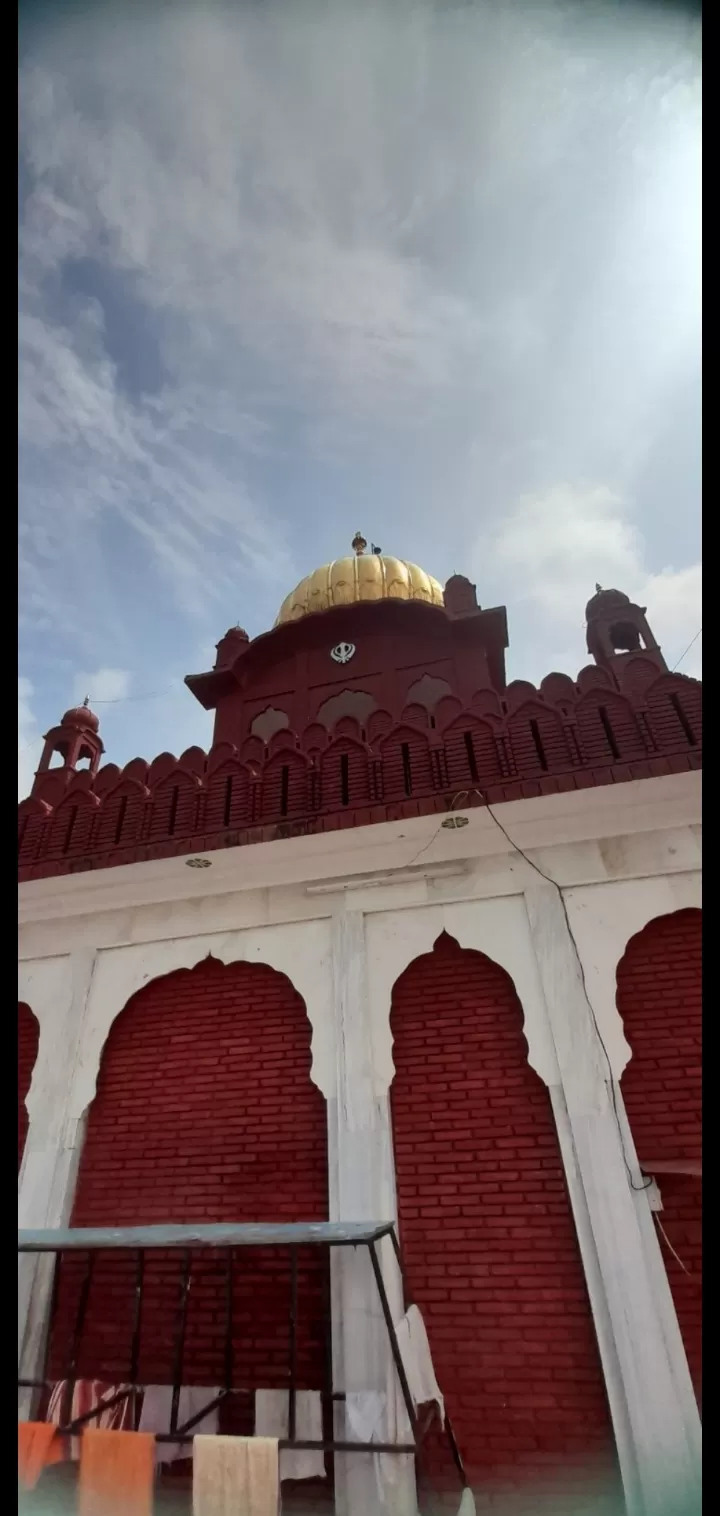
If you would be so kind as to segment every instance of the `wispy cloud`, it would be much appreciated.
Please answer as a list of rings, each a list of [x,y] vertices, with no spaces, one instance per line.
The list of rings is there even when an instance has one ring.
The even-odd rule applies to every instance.
[[[33,616],[37,610],[68,618],[93,590],[96,604],[106,603],[115,566],[101,539],[112,525],[139,539],[148,562],[163,571],[182,610],[196,612],[229,592],[233,574],[261,574],[280,584],[291,571],[282,542],[263,523],[242,482],[234,480],[230,460],[240,445],[234,440],[226,469],[217,459],[218,420],[210,396],[203,399],[180,386],[138,410],[118,389],[116,371],[104,351],[96,311],[78,312],[72,329],[28,313],[22,314],[19,328],[21,390],[20,425],[23,495],[23,532],[21,536],[21,614]],[[70,503],[73,523],[72,542],[68,540],[68,520],[60,504]],[[70,573],[64,582],[55,569],[59,558],[69,564]]]
[[[75,675],[73,697],[76,702],[80,703],[87,697],[91,705],[120,702],[129,697],[132,681],[131,674],[125,670],[102,668],[92,673],[79,673]]]
[[[699,36],[679,7],[589,7],[563,0],[439,7],[429,0],[301,1],[262,5],[103,6],[73,14],[50,9],[23,43],[21,74],[20,557],[21,666],[32,682],[39,719],[57,719],[57,689],[70,692],[78,668],[132,671],[132,694],[176,682],[232,621],[264,631],[295,578],[345,547],[357,527],[444,577],[483,541],[477,588],[510,606],[513,671],[582,647],[582,608],[595,580],[614,576],[646,595],[665,643],[684,625],[685,579],[697,559],[695,410],[699,346]],[[167,747],[185,746],[202,716],[185,697],[164,707]],[[150,739],[129,704],[115,709],[117,758],[129,757]],[[545,541],[546,526],[557,547],[543,559],[547,593],[535,590],[521,550],[524,535]],[[555,611],[574,604],[575,631]]]
[[[702,570],[699,562],[677,570],[669,566],[656,573],[649,570],[644,536],[629,517],[627,504],[602,486],[578,491],[564,484],[537,496],[522,497],[514,510],[476,545],[477,565],[492,563],[495,583],[510,582],[513,586],[513,601],[518,613],[539,620],[545,631],[543,645],[534,658],[537,678],[547,672],[547,644],[551,638],[566,671],[574,674],[583,651],[577,633],[584,605],[599,582],[604,587],[619,587],[649,609],[649,620],[670,664],[675,664],[701,625]],[[701,674],[701,642],[699,638],[683,663],[683,673]]]

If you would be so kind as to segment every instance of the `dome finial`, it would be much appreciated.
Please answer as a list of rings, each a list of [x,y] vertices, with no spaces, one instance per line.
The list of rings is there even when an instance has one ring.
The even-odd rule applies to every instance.
[[[363,555],[367,546],[367,541],[358,530],[354,538],[351,545],[357,556]]]

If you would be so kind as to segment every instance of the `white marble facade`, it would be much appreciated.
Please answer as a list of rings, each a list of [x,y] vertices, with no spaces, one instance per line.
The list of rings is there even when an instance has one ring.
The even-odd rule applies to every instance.
[[[511,839],[555,884],[545,881],[510,843],[486,809],[457,810],[468,824],[449,828],[438,815],[211,853],[209,869],[188,868],[181,857],[25,883],[20,888],[19,998],[29,1004],[40,1025],[39,1051],[28,1098],[29,1132],[19,1179],[19,1226],[56,1227],[69,1220],[85,1123],[108,1030],[133,993],[153,978],[207,957],[267,963],[288,976],[304,999],[312,1028],[312,1077],[327,1099],[331,1220],[394,1218],[395,1192],[388,1094],[393,1075],[390,1011],[393,983],[415,957],[430,950],[441,931],[497,960],[511,975],[523,1008],[529,1061],[550,1090],[595,1322],[629,1511],[647,1514],[670,1478],[695,1479],[700,1449],[699,1417],[651,1213],[652,1194],[630,1188],[625,1160],[635,1161],[630,1132],[620,1133],[609,1091],[609,1069],[596,1024],[618,1081],[630,1054],[615,1003],[616,968],[629,939],[653,918],[701,902],[700,774],[689,773],[504,804],[496,812]],[[386,1373],[383,1322],[367,1330],[373,1283],[348,1260],[333,1278],[335,1371],[344,1388],[369,1388]],[[18,1353],[28,1374],[36,1362],[48,1303],[43,1273],[26,1258],[19,1268]],[[348,1459],[337,1502],[351,1516],[369,1509],[367,1459]],[[581,958],[592,1011],[582,988],[575,943]],[[388,1261],[389,1282],[399,1309],[399,1291]],[[413,1508],[409,1470],[403,1499]]]

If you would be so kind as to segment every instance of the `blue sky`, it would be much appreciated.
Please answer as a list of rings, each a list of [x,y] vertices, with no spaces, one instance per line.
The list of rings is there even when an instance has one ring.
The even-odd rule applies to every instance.
[[[264,4],[96,4],[23,8],[20,51],[20,544],[19,793],[27,793],[41,733],[86,692],[97,709],[110,760],[210,743],[211,719],[182,687],[183,674],[209,666],[224,629],[240,621],[253,636],[271,626],[281,599],[307,570],[347,551],[355,530],[444,580],[455,569],[473,577],[481,604],[509,606],[511,676],[538,679],[555,667],[574,674],[584,661],[583,607],[598,580],[639,597],[671,663],[700,628],[700,39],[692,7],[547,0],[432,4],[427,0],[270,0]],[[681,666],[700,673],[701,636]]]

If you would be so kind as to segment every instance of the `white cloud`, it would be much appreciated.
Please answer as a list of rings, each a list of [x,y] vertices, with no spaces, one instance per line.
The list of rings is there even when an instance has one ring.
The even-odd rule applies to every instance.
[[[698,678],[702,678],[702,635],[695,635],[701,632],[702,608],[702,565],[698,563],[681,570],[665,569],[658,573],[648,575],[640,590],[639,599],[648,609],[648,619],[663,647],[669,666],[674,667],[682,657],[680,672]]]
[[[531,617],[533,645],[529,650],[535,679],[550,671],[547,650],[554,647],[556,660],[571,674],[579,665],[582,645],[578,633],[585,606],[597,584],[622,590],[648,610],[648,620],[672,667],[701,626],[702,569],[699,562],[678,570],[668,566],[653,572],[648,565],[646,544],[640,531],[629,519],[626,504],[604,486],[574,489],[565,483],[538,495],[523,497],[495,530],[483,535],[476,548],[477,573],[487,577],[487,565],[491,565],[496,584],[504,584],[512,621],[513,607]],[[682,663],[683,672],[699,677],[702,668],[700,637]]]
[[[641,551],[639,531],[623,517],[621,502],[606,488],[592,488],[581,492],[563,484],[539,496],[523,497],[492,538],[492,553],[506,573],[509,585],[518,585],[519,596],[527,596],[553,620],[577,616],[577,607],[588,599],[596,581],[621,587],[635,574]]]
[[[129,671],[109,668],[101,668],[92,673],[80,673],[75,676],[73,686],[73,700],[80,705],[87,696],[91,707],[95,704],[112,703],[126,699],[130,693],[132,677]]]
[[[597,578],[642,593],[662,641],[682,645],[692,584],[668,568],[653,591],[645,548],[632,518],[606,490],[537,492],[537,478],[602,478],[633,500],[635,519],[654,508],[632,491],[632,476],[676,408],[673,385],[695,358],[699,309],[696,195],[699,70],[692,28],[670,16],[645,27],[641,7],[579,25],[562,0],[463,7],[441,18],[433,2],[328,6],[305,0],[302,6],[129,8],[39,26],[21,78],[21,146],[29,170],[21,233],[20,409],[21,457],[20,592],[24,634],[61,630],[74,669],[91,633],[97,662],[142,664],[135,639],[167,663],[167,602],[192,646],[222,634],[228,610],[259,630],[306,566],[292,563],[293,538],[312,553],[314,518],[325,513],[355,529],[355,501],[384,513],[383,543],[411,557],[464,558],[469,532],[456,477],[474,444],[483,463],[482,503],[529,493],[499,533],[484,532],[484,550],[494,555],[495,599],[512,605],[515,591],[533,611],[538,663],[582,645],[581,612]],[[128,345],[156,355],[155,384],[139,394],[122,374],[122,341],[113,343],[108,301],[66,290],[74,259],[91,263],[136,314]],[[485,562],[477,580],[487,602]]]
[[[322,67],[305,18],[297,24],[193,9],[115,29],[110,48],[105,25],[87,23],[79,51],[72,23],[48,30],[21,79],[22,144],[32,175],[21,228],[20,415],[23,497],[20,571],[22,614],[31,628],[43,617],[74,631],[78,601],[93,596],[96,614],[112,635],[121,620],[104,538],[111,521],[169,586],[177,608],[204,619],[215,601],[234,602],[239,583],[267,584],[273,599],[299,576],[286,544],[294,504],[276,495],[264,510],[256,459],[285,456],[287,409],[315,456],[335,460],[364,433],[421,424],[428,398],[452,385],[475,359],[484,324],[408,246],[415,228],[441,207],[447,193],[446,155],[434,152],[430,169],[414,145],[411,181],[397,159],[396,131],[409,132],[392,92],[375,100],[387,50],[404,56],[408,28],[377,12],[359,25],[343,5],[323,19],[324,49],[333,51],[333,70]],[[160,350],[162,378],[154,393],[128,397],[111,350],[103,308],[95,298],[57,304],[58,287],[70,259],[98,262],[145,309],[144,327]],[[411,113],[427,135],[421,99]],[[412,45],[420,65],[425,41],[421,34]]]
[[[32,683],[27,678],[18,676],[18,801],[26,798],[30,792],[40,756],[41,746],[41,736],[31,704],[34,694]]]

